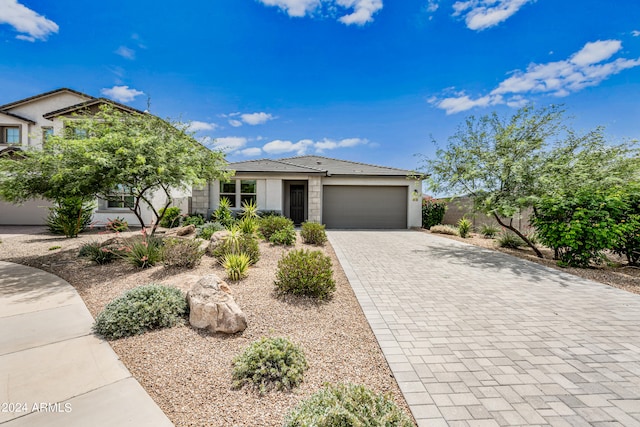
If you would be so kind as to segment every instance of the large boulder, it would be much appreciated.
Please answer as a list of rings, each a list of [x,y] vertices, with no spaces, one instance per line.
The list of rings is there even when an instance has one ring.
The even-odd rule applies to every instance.
[[[189,225],[177,228],[176,231],[176,235],[179,236],[187,236],[195,233],[196,229],[195,225],[191,224],[189,224]]]
[[[214,249],[222,243],[231,233],[227,230],[221,230],[212,234],[208,245],[208,249],[207,249],[209,254],[212,254]]]
[[[190,315],[189,319],[190,323],[193,327],[207,329],[212,332],[234,333],[242,331],[246,329],[247,325],[246,317],[234,300],[231,294],[231,288],[215,274],[211,274],[203,277],[187,292],[187,298],[190,308]]]

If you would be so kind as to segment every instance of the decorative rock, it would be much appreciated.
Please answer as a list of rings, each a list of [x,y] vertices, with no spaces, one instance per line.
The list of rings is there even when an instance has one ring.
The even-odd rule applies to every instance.
[[[227,230],[221,230],[212,234],[211,238],[210,239],[211,243],[211,247],[214,247],[226,238],[231,233]]]
[[[196,229],[195,225],[191,224],[188,225],[183,227],[176,228],[176,235],[179,236],[186,236],[195,233]]]
[[[242,331],[246,329],[247,325],[246,317],[234,300],[231,294],[231,288],[215,274],[211,274],[203,277],[188,291],[187,298],[190,308],[190,314],[189,321],[192,326],[198,328],[205,328],[212,332],[221,332],[230,334]]]

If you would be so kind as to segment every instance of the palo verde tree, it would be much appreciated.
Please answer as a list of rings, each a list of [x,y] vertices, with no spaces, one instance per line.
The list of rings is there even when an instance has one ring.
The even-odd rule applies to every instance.
[[[425,159],[424,170],[430,177],[427,182],[431,190],[438,193],[447,192],[471,197],[474,202],[475,209],[495,218],[497,222],[517,235],[541,258],[542,254],[535,246],[513,223],[513,219],[521,210],[531,206],[540,192],[540,184],[538,179],[542,171],[547,154],[548,140],[558,134],[562,127],[561,119],[563,112],[558,106],[550,106],[536,110],[533,106],[527,106],[518,110],[512,117],[505,119],[495,113],[478,118],[471,116],[465,122],[449,140],[446,148],[436,150],[436,159]]]
[[[187,130],[188,124],[173,123],[149,114],[131,113],[122,111],[107,105],[94,114],[84,114],[65,119],[65,133],[47,138],[41,150],[30,150],[23,153],[21,161],[0,160],[0,198],[18,203],[38,196],[54,200],[69,196],[96,197],[108,200],[116,191],[132,198],[133,202],[128,208],[134,213],[143,227],[142,207],[147,206],[154,216],[152,232],[154,232],[168,206],[172,203],[173,190],[182,190],[215,179],[226,179],[229,175],[223,153],[209,150],[196,141]],[[154,205],[154,200],[163,200],[161,207]],[[154,197],[159,193],[165,197]]]

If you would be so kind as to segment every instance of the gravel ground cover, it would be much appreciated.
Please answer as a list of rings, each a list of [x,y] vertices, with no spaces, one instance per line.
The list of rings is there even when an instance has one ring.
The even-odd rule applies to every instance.
[[[538,246],[545,258],[543,259],[538,258],[530,248],[524,247],[517,249],[502,248],[497,245],[495,239],[486,239],[479,234],[473,233],[467,238],[462,238],[458,236],[432,233],[439,236],[463,242],[488,249],[495,250],[549,267],[587,279],[599,282],[634,293],[640,294],[640,268],[626,265],[626,260],[614,254],[608,254],[609,265],[603,265],[586,268],[560,267],[553,259],[553,251],[549,248]],[[426,229],[422,231],[429,233]]]
[[[275,293],[273,283],[278,260],[289,249],[260,242],[261,260],[249,270],[248,277],[238,282],[229,282],[234,298],[247,316],[248,328],[244,332],[230,336],[199,331],[186,325],[152,332],[110,342],[113,348],[127,367],[176,426],[280,426],[288,411],[322,387],[324,383],[351,382],[365,385],[378,392],[391,394],[396,402],[409,414],[408,408],[352,290],[329,244],[319,248],[332,258],[337,289],[331,301],[319,303],[303,298],[280,297]],[[121,262],[99,266],[77,257],[79,247],[85,242],[105,240],[114,236],[93,231],[74,239],[66,239],[37,230],[40,234],[24,234],[0,227],[0,259],[36,267],[60,276],[76,288],[94,317],[112,300],[128,289],[150,283],[159,283],[175,285],[185,291],[201,276],[214,273],[226,279],[224,271],[213,258],[206,256],[197,268],[188,270],[168,269],[160,265],[143,271]],[[291,392],[270,392],[262,396],[248,389],[232,390],[232,359],[254,341],[266,336],[284,336],[303,347],[309,365],[302,384]],[[316,248],[301,243],[299,236],[295,248]],[[123,235],[136,235],[132,232]]]

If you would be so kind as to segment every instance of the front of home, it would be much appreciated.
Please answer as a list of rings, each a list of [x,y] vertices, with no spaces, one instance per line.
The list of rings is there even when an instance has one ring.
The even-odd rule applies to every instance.
[[[311,155],[274,160],[266,159],[232,163],[228,167],[236,172],[228,182],[213,182],[203,188],[193,190],[192,209],[196,212],[209,215],[218,206],[219,200],[224,197],[230,200],[233,209],[240,209],[243,201],[254,200],[260,210],[278,212],[290,218],[297,224],[307,221],[320,222],[333,229],[404,229],[421,226],[421,181],[412,176],[411,171]]]

